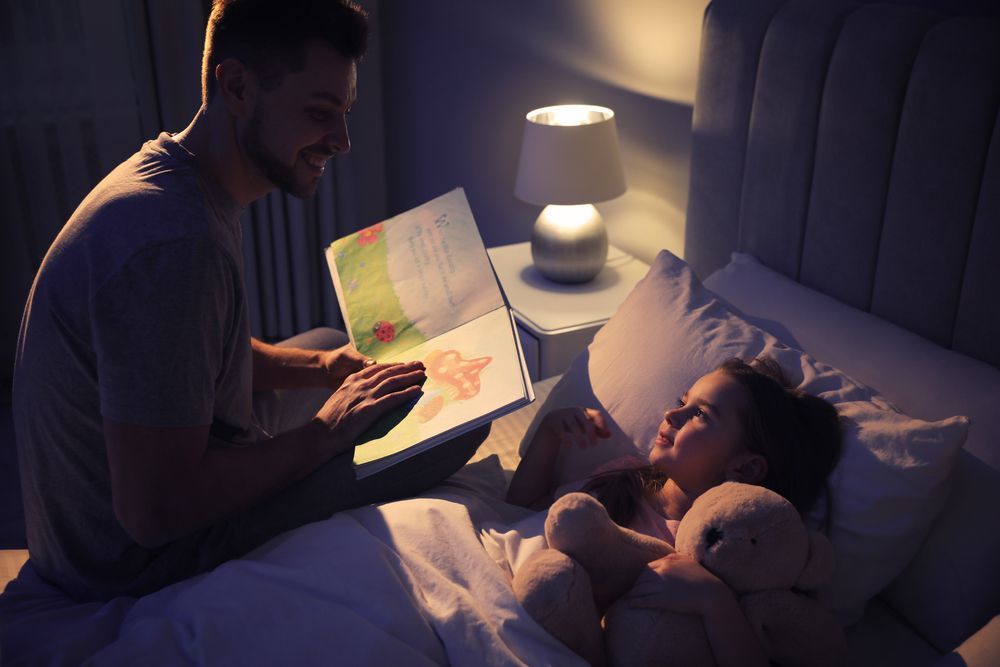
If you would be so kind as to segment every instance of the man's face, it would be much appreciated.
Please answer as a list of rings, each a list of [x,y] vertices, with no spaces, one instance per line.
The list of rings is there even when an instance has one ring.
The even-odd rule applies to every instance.
[[[277,187],[297,197],[304,198],[314,194],[329,158],[351,149],[345,117],[356,100],[356,66],[354,61],[345,57],[329,46],[320,42],[310,42],[305,48],[305,66],[302,71],[286,73],[276,89],[262,90],[249,122],[240,134],[240,142],[245,154],[265,179]]]

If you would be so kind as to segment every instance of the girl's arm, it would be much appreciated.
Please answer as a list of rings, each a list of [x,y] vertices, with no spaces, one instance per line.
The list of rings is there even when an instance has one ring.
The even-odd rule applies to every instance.
[[[720,667],[750,665],[768,666],[769,662],[735,597],[726,585],[689,556],[673,553],[649,564],[627,596],[630,604],[639,607],[653,607],[675,612],[700,615],[716,662]]]
[[[770,664],[759,642],[734,595],[727,587],[723,586],[718,597],[707,604],[702,613],[703,624],[717,664],[721,667],[743,665],[759,665],[765,667]]]
[[[606,438],[610,436],[603,413],[595,409],[574,407],[554,410],[544,417],[515,472],[507,493],[506,502],[534,509],[542,509],[551,504],[555,483],[555,473],[561,447],[576,445],[582,447],[595,445],[598,438]]]

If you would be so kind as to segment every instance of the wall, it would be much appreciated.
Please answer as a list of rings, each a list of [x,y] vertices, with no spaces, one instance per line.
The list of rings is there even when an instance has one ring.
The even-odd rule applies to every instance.
[[[372,43],[382,54],[382,69],[388,210],[392,215],[453,188],[464,186],[487,246],[526,241],[540,208],[518,201],[512,193],[525,114],[533,108],[562,103],[591,103],[611,107],[616,113],[628,190],[621,198],[598,205],[608,225],[611,242],[649,261],[661,247],[680,254],[683,248],[683,224],[687,198],[691,116],[704,0],[593,0],[499,1],[437,0],[430,2],[383,0],[379,4],[381,26]],[[359,95],[365,95],[365,81],[359,82]]]
[[[198,106],[200,57],[204,16],[200,0],[144,3],[139,2],[11,2],[0,6],[0,81],[4,82],[0,103],[0,287],[0,403],[8,401],[19,322],[34,275],[49,245],[87,192],[115,166],[162,129],[180,130]],[[179,109],[184,111],[183,121],[177,120]]]
[[[188,124],[200,105],[201,54],[208,0],[103,1],[67,0],[59,2],[22,2],[0,5],[0,80],[5,84],[0,99],[0,242],[0,404],[8,402],[19,326],[29,289],[45,251],[81,200],[109,171],[161,131],[178,132]],[[366,148],[338,158],[327,172],[318,195],[304,204],[276,193],[251,207],[244,217],[244,249],[252,332],[272,341],[318,325],[339,325],[341,320],[321,250],[330,241],[386,215],[379,53],[374,49],[359,68],[361,77],[377,83],[357,105],[351,127],[353,139]],[[377,5],[367,0],[374,31],[378,31]]]

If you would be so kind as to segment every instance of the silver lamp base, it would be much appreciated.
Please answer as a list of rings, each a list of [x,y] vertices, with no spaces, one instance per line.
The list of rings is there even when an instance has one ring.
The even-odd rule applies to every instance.
[[[535,267],[545,276],[551,280],[562,283],[582,283],[593,279],[606,264],[608,245],[608,237],[601,216],[592,204],[573,206],[550,205],[545,207],[534,224],[531,241],[531,252]]]

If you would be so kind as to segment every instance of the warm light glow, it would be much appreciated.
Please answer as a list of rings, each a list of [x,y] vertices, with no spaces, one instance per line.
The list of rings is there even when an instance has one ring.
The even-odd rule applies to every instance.
[[[575,104],[573,105],[563,105],[551,106],[533,110],[526,115],[528,121],[544,125],[563,126],[573,126],[588,125],[608,120],[614,116],[614,112],[609,108],[591,105]]]
[[[552,106],[536,109],[526,115],[514,194],[524,201],[540,205],[554,204],[567,205],[602,202],[621,195],[627,189],[619,152],[615,113],[606,107],[581,104]]]
[[[594,223],[595,218],[600,221],[601,216],[595,207],[591,204],[584,204],[580,205],[547,205],[539,215],[557,226],[561,230],[572,231]]]
[[[506,3],[476,3],[481,22],[494,26],[495,34],[518,33],[518,46],[536,57],[562,65],[590,80],[597,80],[615,89],[623,89],[657,99],[690,105],[694,102],[703,18],[709,0],[629,0],[625,2],[609,2],[605,0],[578,0],[564,3],[522,3],[516,12],[510,11]],[[625,109],[616,102],[620,112]]]
[[[575,49],[575,57],[571,56],[582,70],[611,84],[661,99],[693,104],[697,78],[697,69],[706,0],[631,0],[625,3],[591,2],[581,3],[581,11],[588,15],[580,21],[589,27],[591,40],[581,41],[587,47]]]

